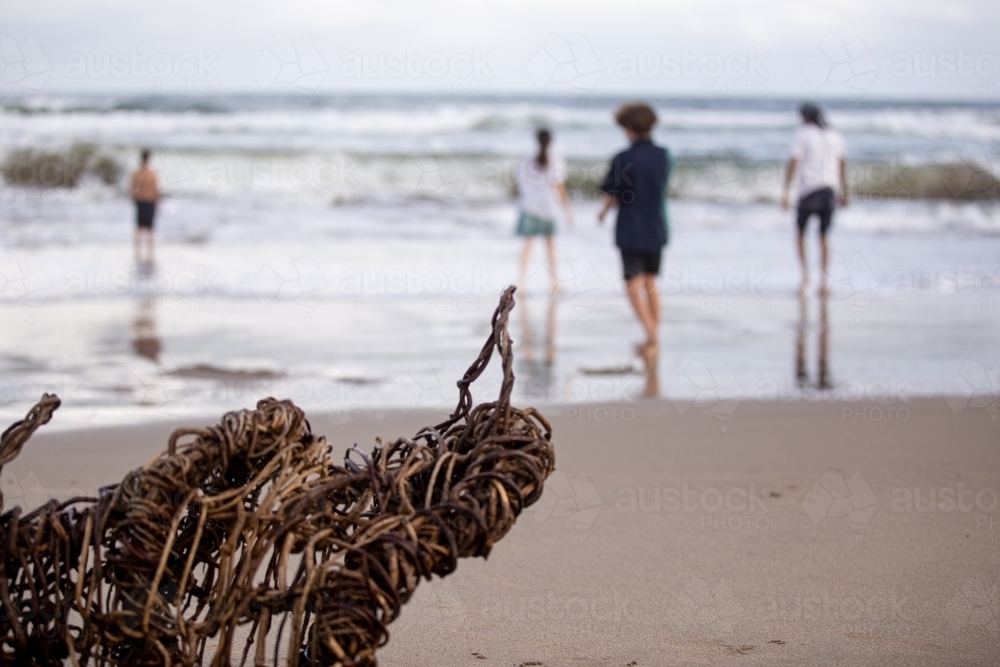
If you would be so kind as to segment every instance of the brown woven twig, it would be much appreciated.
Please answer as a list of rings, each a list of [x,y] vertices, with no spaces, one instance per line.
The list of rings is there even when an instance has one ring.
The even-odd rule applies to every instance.
[[[423,578],[450,574],[461,557],[486,556],[524,508],[536,500],[555,463],[550,426],[534,409],[514,409],[509,402],[514,379],[507,323],[513,304],[513,288],[507,288],[493,317],[491,336],[461,381],[458,406],[447,421],[386,445],[379,442],[370,456],[352,447],[341,466],[333,462],[331,444],[313,435],[303,412],[287,400],[263,399],[254,410],[227,413],[215,427],[175,430],[165,453],[92,499],[55,500],[23,517],[18,507],[0,516],[0,598],[0,659],[4,664],[145,665],[205,664],[376,665],[375,650],[388,640],[387,628]],[[0,464],[12,461],[33,431],[48,420],[60,401],[46,394],[25,418],[2,434]],[[501,356],[503,380],[498,401],[473,406],[470,387],[488,365],[495,348]]]

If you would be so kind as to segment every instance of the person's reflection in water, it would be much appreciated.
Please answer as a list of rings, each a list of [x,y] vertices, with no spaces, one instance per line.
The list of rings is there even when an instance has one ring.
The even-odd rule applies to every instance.
[[[818,300],[817,347],[817,380],[815,384],[811,384],[806,359],[806,349],[808,333],[810,329],[809,316],[809,300],[806,295],[799,293],[799,318],[796,342],[796,384],[801,389],[810,387],[822,390],[832,388],[833,384],[830,379],[828,362],[829,348],[828,297],[821,293]]]
[[[522,299],[520,309],[522,332],[520,344],[520,360],[525,372],[526,399],[549,399],[553,377],[553,367],[556,355],[556,320],[557,298],[546,299],[546,317],[544,335],[539,339],[531,320],[531,301],[526,297]]]
[[[831,388],[833,385],[829,377],[828,366],[828,343],[829,333],[828,310],[828,300],[829,290],[825,289],[820,295],[819,300],[819,306],[820,310],[819,319],[820,328],[819,335],[818,348],[819,360],[818,364],[819,368],[819,388],[824,389]]]
[[[156,303],[150,299],[144,299],[139,302],[133,324],[132,349],[137,355],[158,363],[159,355],[162,349],[161,339],[157,335],[154,311]]]

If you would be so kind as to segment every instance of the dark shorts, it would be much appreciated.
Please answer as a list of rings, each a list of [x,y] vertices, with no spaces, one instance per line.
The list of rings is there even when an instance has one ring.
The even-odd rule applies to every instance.
[[[626,251],[621,251],[624,279],[628,281],[641,275],[659,275],[660,269],[662,251],[651,253],[645,253]]]
[[[140,229],[152,229],[153,225],[155,210],[155,202],[136,202],[137,214],[137,227]]]
[[[833,213],[835,206],[835,194],[832,188],[822,188],[803,197],[799,201],[797,212],[797,223],[800,235],[804,233],[809,219],[812,215],[818,215],[820,222],[820,234],[825,236],[831,226]]]

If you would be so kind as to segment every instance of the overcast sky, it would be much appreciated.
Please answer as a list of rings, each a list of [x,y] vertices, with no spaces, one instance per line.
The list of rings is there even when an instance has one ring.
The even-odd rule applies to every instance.
[[[672,95],[678,94],[908,97],[1000,100],[1000,8],[998,0],[845,0],[778,2],[763,0],[615,0],[519,0],[500,2],[386,0],[366,3],[323,0],[158,1],[114,0],[4,0],[0,7],[2,93],[88,91],[224,93],[247,91],[407,91],[429,93],[487,94],[497,92]]]

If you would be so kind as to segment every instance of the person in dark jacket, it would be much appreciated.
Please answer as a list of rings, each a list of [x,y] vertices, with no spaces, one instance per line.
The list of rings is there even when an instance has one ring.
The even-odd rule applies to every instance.
[[[613,157],[601,189],[605,194],[604,204],[598,216],[599,223],[613,206],[618,208],[615,238],[622,257],[623,273],[629,300],[646,334],[646,340],[639,348],[644,357],[657,352],[660,308],[656,279],[659,274],[663,247],[669,242],[665,195],[671,160],[667,150],[651,142],[650,135],[657,119],[652,107],[643,103],[624,104],[615,114],[615,120],[623,129],[632,146]]]

